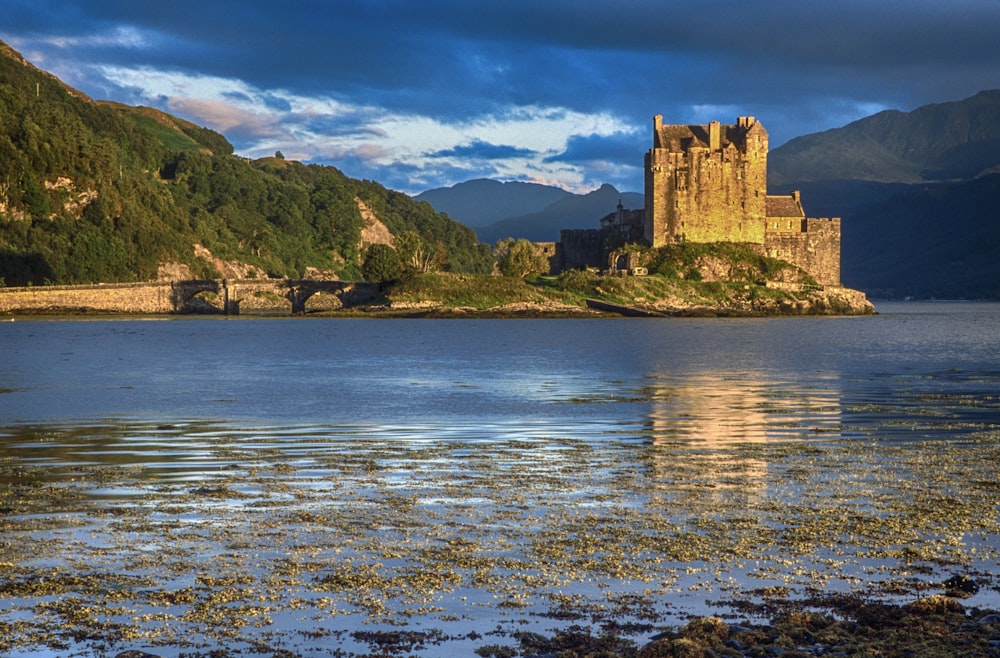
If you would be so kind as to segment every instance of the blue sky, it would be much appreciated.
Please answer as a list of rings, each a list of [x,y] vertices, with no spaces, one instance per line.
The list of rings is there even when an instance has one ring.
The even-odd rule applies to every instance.
[[[0,37],[34,63],[96,99],[154,106],[224,133],[243,156],[259,157],[281,151],[287,158],[336,166],[352,177],[372,179],[408,194],[482,177],[554,184],[579,193],[609,182],[623,191],[642,191],[642,155],[650,145],[652,116],[661,113],[667,123],[735,122],[738,115],[754,115],[769,129],[772,149],[796,136],[838,127],[884,109],[911,110],[924,104],[962,99],[985,89],[1000,88],[1000,0],[759,0],[755,1],[583,0],[173,0],[164,3],[129,0],[1,0]]]

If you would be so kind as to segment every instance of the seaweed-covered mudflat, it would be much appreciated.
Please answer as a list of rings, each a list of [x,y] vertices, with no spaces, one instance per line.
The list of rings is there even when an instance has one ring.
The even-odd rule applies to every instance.
[[[1000,591],[1000,304],[878,304],[880,315],[836,318],[451,320],[209,319],[36,319],[0,325],[0,648],[4,658],[228,657],[509,656],[999,656]]]
[[[154,425],[135,423],[21,427],[4,431],[0,470],[0,653],[9,656],[113,656],[129,650],[162,656],[623,655],[697,655],[667,652],[707,643],[732,655],[751,655],[758,644],[816,655],[887,639],[886,631],[850,640],[843,618],[879,610],[885,627],[911,613],[903,638],[955,654],[954,637],[972,655],[995,655],[1000,629],[983,609],[996,606],[1000,543],[999,430],[966,414],[954,422],[955,441],[870,441],[865,425],[800,427],[785,440],[657,441],[602,429],[593,436],[557,436],[547,427],[505,438],[502,426],[483,430],[440,426],[434,435],[404,427],[250,426],[200,422]],[[898,432],[919,432],[922,416],[941,424],[941,399],[916,414],[873,405],[852,409],[852,422],[886,415],[908,419]],[[913,622],[913,610],[953,615],[949,633]],[[946,401],[976,411],[995,407],[996,401],[965,398]]]

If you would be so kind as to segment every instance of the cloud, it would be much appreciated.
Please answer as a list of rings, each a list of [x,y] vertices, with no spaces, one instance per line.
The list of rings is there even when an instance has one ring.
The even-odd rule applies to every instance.
[[[487,160],[503,160],[515,158],[531,158],[537,155],[537,151],[531,149],[506,145],[492,144],[475,138],[469,143],[455,146],[447,149],[427,154],[429,158],[453,157],[482,159]]]
[[[170,4],[104,0],[6,0],[1,36],[37,64],[93,97],[170,107],[227,134],[241,153],[256,154],[275,150],[342,167],[349,174],[380,174],[406,183],[403,189],[454,184],[457,176],[484,173],[520,180],[538,177],[577,189],[603,176],[624,176],[612,184],[641,188],[641,165],[629,165],[629,149],[640,164],[652,116],[661,113],[668,122],[733,121],[738,115],[755,115],[767,125],[773,147],[797,135],[833,128],[887,107],[908,110],[925,103],[959,99],[1000,85],[1000,2],[989,0],[841,0],[835,3],[766,0],[743,6],[727,1],[596,0],[582,7],[576,0],[422,0],[286,0],[174,0]]]
[[[641,164],[642,155],[651,145],[651,128],[649,133],[634,132],[624,133],[619,132],[609,135],[575,135],[570,138],[564,151],[546,158],[544,162],[589,163],[598,163],[602,162],[635,165],[637,161]]]

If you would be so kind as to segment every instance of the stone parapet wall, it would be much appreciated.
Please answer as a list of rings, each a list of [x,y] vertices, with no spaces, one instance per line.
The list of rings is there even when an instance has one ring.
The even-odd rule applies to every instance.
[[[174,311],[171,282],[149,282],[145,283],[103,284],[85,286],[43,286],[0,288],[0,313],[78,311],[135,314],[160,314]]]

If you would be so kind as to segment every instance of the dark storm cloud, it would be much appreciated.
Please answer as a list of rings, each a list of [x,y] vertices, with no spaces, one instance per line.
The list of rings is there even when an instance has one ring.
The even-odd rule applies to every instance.
[[[430,153],[428,157],[471,158],[493,160],[530,157],[537,154],[534,150],[507,145],[500,145],[488,143],[481,140],[474,140],[469,143],[456,146],[451,148]]]
[[[1000,3],[995,0],[842,0],[822,3],[797,0],[666,2],[659,0],[515,0],[475,2],[464,0],[178,0],[162,4],[129,0],[5,0],[0,35],[34,62],[95,97],[135,102],[175,103],[206,113],[193,119],[213,122],[226,113],[208,104],[176,100],[201,79],[236,80],[246,86],[225,90],[227,99],[286,116],[229,118],[249,141],[236,146],[250,152],[275,146],[252,141],[257,134],[315,147],[314,159],[342,157],[364,169],[400,165],[363,142],[362,132],[419,143],[427,134],[405,135],[406,116],[422,130],[451,135],[449,144],[428,140],[422,154],[467,157],[469,173],[493,167],[475,159],[499,157],[488,145],[506,144],[514,155],[539,154],[532,166],[601,162],[626,165],[629,150],[641,145],[632,168],[640,166],[651,115],[659,113],[672,122],[732,121],[740,114],[757,115],[768,127],[773,147],[799,134],[829,129],[885,108],[912,109],[922,104],[960,99],[1000,84]],[[618,127],[567,129],[562,145],[535,145],[525,124],[523,140],[488,134],[489,121],[518,112],[543,112],[615,118]],[[143,71],[188,76],[163,92],[142,79]],[[303,106],[305,97],[343,105],[333,110]],[[411,154],[406,166],[408,180],[422,180]],[[356,143],[335,148],[323,142],[342,139],[350,131]],[[441,176],[461,175],[460,171],[439,169]],[[429,127],[415,118],[429,118],[438,125]],[[525,176],[542,175],[526,165]],[[578,172],[577,184],[593,178]]]
[[[637,154],[641,155],[650,145],[650,136],[644,133],[623,134],[619,133],[606,136],[598,135],[574,136],[569,139],[566,150],[561,153],[545,158],[545,162],[559,162],[584,163],[596,161],[614,163],[622,165],[637,165]]]

